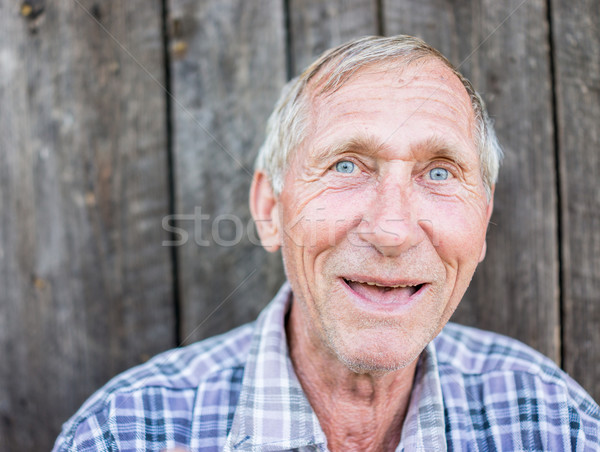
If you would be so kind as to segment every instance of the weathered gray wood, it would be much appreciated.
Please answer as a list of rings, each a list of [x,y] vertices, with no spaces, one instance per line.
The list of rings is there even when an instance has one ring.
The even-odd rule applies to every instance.
[[[467,2],[443,0],[393,1],[385,0],[384,4],[385,30],[387,34],[403,33],[417,35],[439,49],[470,78],[484,97],[495,120],[497,132],[506,154],[495,196],[495,210],[488,236],[488,253],[454,319],[461,322],[501,332],[523,340],[558,362],[560,349],[556,189],[554,146],[552,126],[552,99],[546,2],[542,0],[513,0],[499,2],[495,0],[474,0]]]
[[[564,368],[591,393],[595,400],[600,400],[600,175],[600,5],[596,0],[586,0],[572,4],[556,1],[552,2],[554,56],[555,60],[560,173],[562,257],[563,336]]]
[[[286,74],[283,2],[276,0],[247,1],[243,0],[209,0],[203,1],[171,0],[169,23],[171,42],[174,101],[176,176],[176,212],[185,215],[197,216],[196,220],[180,219],[176,225],[190,234],[187,243],[177,249],[178,254],[183,341],[188,342],[229,330],[234,326],[252,320],[270,299],[284,279],[279,255],[269,255],[258,245],[252,244],[245,230],[249,223],[248,194],[255,157],[263,138],[266,120],[284,83]],[[238,220],[227,219],[221,215],[235,216]],[[236,240],[236,233],[241,233],[241,240]]]
[[[323,52],[330,48],[357,37],[378,34],[378,13],[376,0],[336,0],[324,2],[319,0],[289,0],[289,7],[291,67],[293,75],[297,75]]]
[[[168,249],[160,246],[165,234],[160,223],[168,208],[165,142],[165,94],[145,71],[163,80],[160,1],[35,1],[32,9],[15,1],[0,0],[0,356],[0,450],[49,451],[62,424],[94,390],[115,374],[174,344],[171,264]],[[135,57],[139,65],[93,20],[92,15]]]

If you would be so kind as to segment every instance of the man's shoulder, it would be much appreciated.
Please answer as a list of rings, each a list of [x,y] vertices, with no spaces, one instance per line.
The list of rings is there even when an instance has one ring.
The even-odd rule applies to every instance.
[[[132,368],[116,376],[89,398],[72,418],[64,424],[62,433],[55,446],[55,450],[87,450],[87,445],[93,450],[98,450],[98,441],[122,444],[118,439],[120,425],[109,426],[117,419],[135,425],[146,424],[155,417],[153,413],[162,418],[170,418],[167,411],[178,412],[177,417],[171,417],[174,422],[192,422],[194,405],[203,399],[203,392],[210,397],[218,397],[224,390],[229,396],[233,386],[240,387],[254,329],[254,323],[249,323],[223,334],[206,339],[187,346],[169,350],[157,355],[145,363]],[[77,441],[77,447],[72,441]]]
[[[449,386],[458,381],[465,387],[470,387],[469,398],[474,402],[473,395],[479,393],[483,399],[494,393],[497,400],[514,396],[523,402],[528,399],[534,404],[545,404],[549,406],[564,406],[568,415],[574,416],[576,412],[594,422],[595,435],[598,435],[598,428],[600,421],[600,408],[586,391],[550,359],[527,345],[515,339],[496,333],[449,322],[434,342],[441,377],[448,376]]]
[[[563,373],[552,360],[525,344],[515,339],[493,332],[449,322],[435,340],[437,356],[440,367],[448,366],[464,374],[484,374],[494,372],[510,371],[530,373],[538,375],[546,375],[550,378],[561,378]]]
[[[253,330],[253,322],[239,327],[225,333],[186,346],[173,349],[160,353],[145,363],[132,368],[114,378],[104,387],[99,391],[107,393],[117,392],[129,392],[151,387],[160,387],[179,390],[190,389],[196,389],[202,380],[212,378],[215,374],[245,365]]]

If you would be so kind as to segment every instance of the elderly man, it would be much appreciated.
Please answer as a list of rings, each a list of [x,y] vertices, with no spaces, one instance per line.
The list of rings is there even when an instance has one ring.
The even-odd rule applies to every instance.
[[[582,389],[549,360],[515,340],[448,323],[486,250],[485,234],[492,211],[494,187],[501,153],[483,103],[472,87],[440,53],[414,37],[398,36],[387,38],[365,37],[329,51],[286,87],[269,122],[266,141],[260,152],[250,197],[251,208],[264,247],[271,252],[281,248],[288,281],[255,323],[158,357],[119,376],[95,394],[65,426],[54,450],[160,450],[164,449],[276,451],[285,450],[378,451],[401,450],[599,450],[600,409]]]

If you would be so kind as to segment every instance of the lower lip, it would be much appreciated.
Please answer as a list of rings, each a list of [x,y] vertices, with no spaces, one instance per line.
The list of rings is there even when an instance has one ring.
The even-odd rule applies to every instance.
[[[340,278],[341,285],[345,291],[349,294],[349,298],[361,309],[375,312],[388,313],[392,314],[397,313],[401,313],[410,309],[419,301],[427,290],[428,290],[429,284],[424,284],[413,294],[407,299],[392,303],[383,304],[367,298],[353,290],[344,280],[343,278]]]

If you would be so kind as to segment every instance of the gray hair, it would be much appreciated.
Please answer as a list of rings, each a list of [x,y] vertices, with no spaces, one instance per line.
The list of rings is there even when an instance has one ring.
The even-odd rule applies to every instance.
[[[427,58],[442,62],[459,78],[469,95],[475,118],[474,138],[479,151],[481,174],[489,199],[492,187],[496,183],[502,152],[492,124],[483,101],[472,85],[441,53],[418,38],[405,35],[388,37],[369,36],[354,40],[325,52],[299,76],[289,81],[284,87],[267,124],[265,141],[259,151],[255,167],[265,172],[276,195],[281,193],[285,173],[290,155],[304,140],[310,112],[310,90],[306,87],[318,74],[322,73],[316,82],[320,87],[318,94],[336,91],[361,68],[373,64],[400,63],[407,66],[413,62]]]

